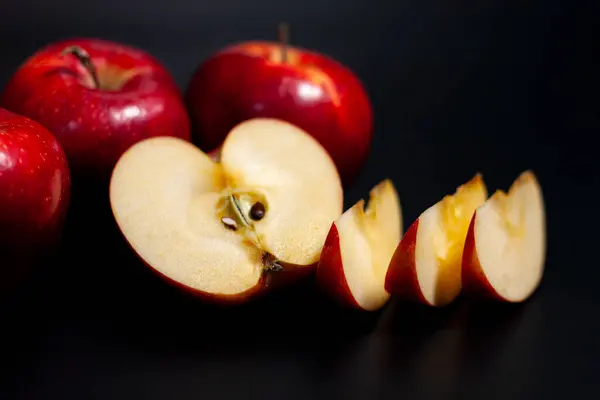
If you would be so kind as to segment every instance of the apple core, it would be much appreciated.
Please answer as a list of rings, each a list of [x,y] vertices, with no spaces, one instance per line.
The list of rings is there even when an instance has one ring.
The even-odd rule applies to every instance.
[[[435,247],[437,255],[441,268],[448,264],[453,265],[460,262],[462,255],[462,250],[471,219],[476,208],[483,204],[487,198],[487,190],[480,174],[478,174],[472,179],[463,185],[459,186],[454,194],[446,196],[441,200],[442,224],[438,233]]]
[[[217,214],[224,226],[230,230],[237,231],[244,236],[244,239],[260,248],[261,246],[259,238],[256,234],[254,227],[254,222],[263,219],[266,210],[263,202],[266,202],[265,196],[261,194],[237,190],[225,190],[216,204]]]

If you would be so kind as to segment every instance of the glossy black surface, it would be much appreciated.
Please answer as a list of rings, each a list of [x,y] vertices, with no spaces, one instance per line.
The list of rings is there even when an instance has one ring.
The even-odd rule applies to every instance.
[[[598,184],[594,138],[598,131],[598,86],[596,12],[593,2],[515,1],[457,2],[307,0],[297,3],[268,1],[199,3],[188,0],[170,1],[75,2],[54,0],[52,17],[39,0],[8,0],[2,5],[0,85],[25,57],[47,42],[73,35],[96,36],[129,42],[152,52],[166,64],[183,88],[197,63],[222,46],[238,40],[274,37],[278,20],[291,21],[293,42],[330,54],[356,71],[367,87],[375,105],[376,133],[371,157],[358,182],[346,192],[347,206],[356,201],[381,179],[390,175],[399,189],[407,225],[423,210],[480,170],[490,189],[506,188],[521,171],[530,167],[537,173],[545,193],[549,227],[547,270],[540,290],[524,305],[476,304],[463,299],[446,309],[430,310],[394,301],[380,313],[364,314],[341,310],[307,284],[244,307],[222,310],[187,299],[157,280],[138,264],[114,230],[109,212],[75,200],[63,249],[13,297],[3,300],[0,310],[2,375],[0,379],[0,399],[177,399],[192,398],[493,399],[593,398],[597,397],[600,348],[598,330],[597,201],[594,189]]]

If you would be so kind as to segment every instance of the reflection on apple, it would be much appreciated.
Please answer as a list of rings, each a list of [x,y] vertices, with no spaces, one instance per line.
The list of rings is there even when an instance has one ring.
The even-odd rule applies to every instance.
[[[250,41],[229,46],[215,53],[198,66],[186,90],[186,101],[194,130],[194,140],[204,151],[209,152],[219,147],[231,129],[240,122],[253,118],[266,117],[281,119],[300,127],[318,140],[331,155],[345,184],[354,180],[367,159],[372,139],[373,122],[372,107],[365,89],[359,79],[350,69],[331,58],[313,51],[289,46],[285,37],[279,42]]]
[[[2,274],[0,281],[0,288],[11,287],[29,271],[38,257],[53,249],[60,239],[62,228],[70,200],[70,172],[65,155],[59,143],[47,129],[34,121],[0,108],[0,270]]]
[[[128,147],[144,138],[167,135],[189,140],[190,136],[189,119],[180,93],[169,73],[157,60],[142,50],[118,43],[97,39],[70,39],[49,44],[25,60],[9,81],[0,99],[1,105],[9,110],[36,120],[50,130],[57,138],[67,155],[72,172],[77,176],[109,178],[112,169],[120,156]]]

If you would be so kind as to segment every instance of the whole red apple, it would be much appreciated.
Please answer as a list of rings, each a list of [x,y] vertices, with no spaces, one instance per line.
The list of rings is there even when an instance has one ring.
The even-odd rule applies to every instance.
[[[0,108],[0,267],[2,276],[0,287],[5,287],[26,272],[34,257],[53,247],[58,241],[70,199],[70,172],[65,155],[58,141],[46,128],[34,121]]]
[[[329,153],[336,165],[344,183],[348,184],[355,178],[366,160],[370,149],[373,125],[372,108],[367,93],[356,75],[347,68],[329,57],[312,51],[291,47],[275,42],[246,42],[225,48],[209,58],[199,66],[193,75],[186,92],[186,101],[192,124],[195,142],[205,151],[209,152],[220,146],[228,132],[241,121],[257,117],[268,117],[284,120],[300,127],[317,139]]]
[[[96,39],[72,39],[51,44],[35,53],[21,65],[7,85],[0,99],[1,105],[10,110],[38,121],[55,135],[66,153],[74,176],[82,175],[108,177],[121,154],[133,144],[145,138],[157,136],[174,136],[189,140],[190,136],[189,120],[181,94],[170,74],[157,60],[142,50],[118,43]]]

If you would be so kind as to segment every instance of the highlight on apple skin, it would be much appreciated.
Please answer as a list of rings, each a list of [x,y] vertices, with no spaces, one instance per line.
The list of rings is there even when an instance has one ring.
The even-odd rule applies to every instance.
[[[366,210],[362,199],[345,212],[331,226],[317,268],[317,281],[322,290],[329,294],[342,305],[368,311],[374,311],[384,306],[391,297],[384,287],[385,276],[390,260],[402,234],[402,216],[400,200],[392,181],[387,179],[372,188]]]
[[[133,144],[145,138],[160,136],[176,136],[190,141],[190,122],[181,94],[170,74],[159,61],[144,51],[124,44],[99,39],[75,38],[52,43],[42,48],[25,60],[10,79],[0,98],[1,105],[9,110],[28,117],[42,124],[56,136],[67,156],[74,179],[102,178],[107,181],[119,157]]]
[[[230,130],[240,122],[253,118],[265,117],[281,119],[300,127],[318,140],[332,156],[345,185],[353,182],[368,158],[373,134],[373,109],[366,90],[357,76],[350,69],[324,54],[275,42],[252,41],[231,45],[216,52],[201,63],[194,72],[186,90],[185,98],[193,128],[193,139],[203,151],[209,152],[219,147]]]
[[[385,289],[393,295],[415,302],[437,307],[449,304],[458,296],[461,290],[461,270],[462,254],[470,221],[475,209],[487,200],[487,190],[481,175],[478,174],[468,182],[458,187],[454,194],[445,196],[442,200],[425,210],[409,228],[395,250],[385,277]]]
[[[0,282],[0,291],[13,289],[60,241],[64,222],[70,203],[71,178],[66,156],[56,138],[43,126],[32,120],[0,108],[0,271],[2,275]]]
[[[247,301],[263,293],[278,281],[289,281],[313,271],[319,259],[330,225],[343,212],[343,194],[340,177],[331,158],[323,147],[310,135],[296,126],[280,120],[259,118],[240,123],[227,136],[219,154],[211,157],[187,141],[170,137],[150,138],[137,143],[124,153],[115,167],[110,184],[110,201],[115,219],[124,237],[136,254],[157,273],[181,288],[212,301],[230,303]]]
[[[544,270],[546,251],[546,222],[544,201],[540,184],[532,171],[524,171],[513,183],[507,193],[498,189],[483,205],[476,210],[470,223],[462,261],[462,283],[465,294],[474,297],[514,303],[522,302],[528,299],[540,285]]]

